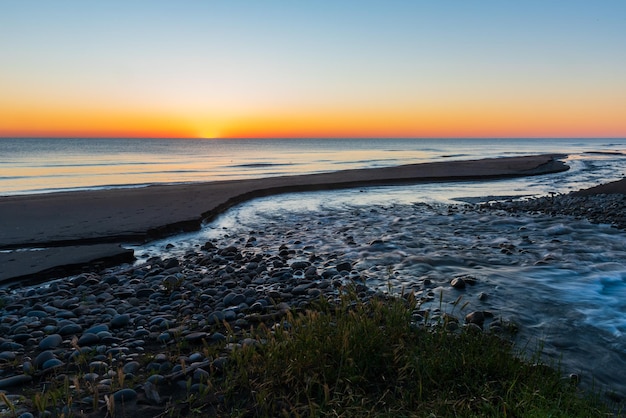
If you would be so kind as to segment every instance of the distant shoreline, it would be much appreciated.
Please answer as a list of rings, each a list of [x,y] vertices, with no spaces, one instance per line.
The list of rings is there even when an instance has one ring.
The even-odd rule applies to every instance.
[[[0,282],[23,279],[44,279],[66,271],[75,270],[95,261],[106,263],[118,263],[132,260],[132,253],[120,247],[120,243],[141,242],[199,228],[203,220],[209,220],[236,204],[258,197],[290,192],[332,190],[359,187],[437,182],[486,180],[554,173],[567,170],[568,166],[558,159],[564,156],[557,154],[424,163],[392,167],[348,170],[326,173],[175,185],[163,185],[143,187],[0,197],[0,228],[3,232],[0,244],[0,271]],[[11,251],[37,247],[38,251]]]

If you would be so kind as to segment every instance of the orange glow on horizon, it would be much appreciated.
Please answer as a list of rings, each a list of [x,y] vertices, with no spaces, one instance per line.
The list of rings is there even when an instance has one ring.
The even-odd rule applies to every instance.
[[[83,137],[87,138],[119,137],[190,138],[194,137],[195,133],[184,121],[164,115],[135,112],[110,112],[87,110],[71,110],[65,109],[37,111],[35,110],[14,109],[4,112],[6,120],[0,123],[0,137]]]
[[[0,137],[145,137],[168,138],[334,138],[384,137],[395,138],[462,138],[609,137],[626,137],[626,124],[621,115],[626,114],[626,110],[614,106],[612,112],[573,107],[547,111],[549,106],[519,106],[513,107],[481,106],[477,104],[455,107],[411,108],[407,106],[400,110],[370,108],[287,111],[276,111],[245,117],[229,115],[209,118],[197,114],[187,117],[175,117],[162,110],[158,112],[87,109],[74,110],[66,109],[0,109],[4,116],[0,124]]]

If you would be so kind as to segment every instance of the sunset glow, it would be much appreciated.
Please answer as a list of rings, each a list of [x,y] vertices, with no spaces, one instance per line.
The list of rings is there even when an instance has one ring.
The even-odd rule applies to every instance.
[[[625,3],[621,1],[493,2],[375,2],[289,3],[278,1],[252,3],[191,1],[179,4],[165,1],[99,2],[23,0],[1,4],[0,13],[0,136],[148,137],[626,137],[626,33],[624,29]]]

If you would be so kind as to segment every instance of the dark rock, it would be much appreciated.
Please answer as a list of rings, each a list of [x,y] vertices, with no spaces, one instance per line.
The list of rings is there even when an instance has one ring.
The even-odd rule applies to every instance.
[[[307,278],[313,278],[317,276],[317,268],[314,266],[309,266],[304,272],[304,277]]]
[[[53,352],[48,350],[41,353],[36,357],[35,356],[35,361],[34,363],[36,368],[41,369],[41,368],[45,362],[56,357]]]
[[[480,311],[475,311],[466,315],[465,320],[466,324],[475,324],[482,328],[483,325],[485,320],[485,316],[484,312]]]
[[[184,336],[185,340],[191,343],[199,343],[203,341],[203,340],[207,340],[209,336],[208,333],[204,332],[194,332]]]
[[[103,374],[107,372],[109,368],[109,367],[107,363],[103,361],[92,361],[89,365],[89,370],[94,373]]]
[[[108,325],[104,324],[101,324],[93,326],[86,330],[84,330],[84,334],[89,333],[97,334],[103,331],[109,331],[109,329]]]
[[[27,375],[17,375],[9,377],[0,379],[0,390],[9,389],[26,384],[30,383],[32,381],[32,377]]]
[[[346,261],[347,262],[341,262],[336,265],[336,267],[335,267],[338,272],[346,271],[348,272],[352,270],[352,265],[351,263]]]
[[[290,266],[292,270],[303,270],[309,267],[310,265],[311,264],[307,261],[294,261]]]
[[[111,321],[111,327],[114,328],[120,328],[124,327],[130,323],[130,315],[128,314],[119,314],[115,316],[114,316],[112,320]]]
[[[179,263],[178,259],[174,258],[170,258],[170,259],[165,260],[164,265],[164,269],[167,270],[176,267],[178,267],[180,263]]]
[[[134,389],[127,388],[119,390],[113,394],[113,398],[115,402],[127,402],[135,400],[137,397],[137,393]]]
[[[89,346],[95,344],[96,344],[100,341],[100,337],[98,337],[98,335],[91,333],[84,333],[79,339],[77,343],[79,347],[80,346]]]
[[[454,278],[450,283],[451,286],[456,289],[465,289],[466,285],[466,282],[461,278]]]
[[[306,293],[308,289],[312,287],[315,283],[306,283],[298,285],[291,290],[291,293],[295,295],[302,295]]]
[[[76,324],[69,324],[60,328],[58,332],[61,336],[74,335],[79,333],[82,332],[82,328],[80,325]]]
[[[56,348],[62,343],[63,340],[60,334],[52,334],[52,335],[48,336],[41,340],[39,344],[39,349],[42,350],[48,350]]]
[[[232,306],[236,306],[244,302],[245,302],[246,298],[245,295],[238,293],[231,292],[224,297],[223,301],[225,306],[227,307]]]
[[[136,373],[139,369],[140,367],[140,363],[136,361],[130,361],[123,366],[122,371],[126,374],[132,374]]]
[[[62,361],[56,358],[52,358],[44,362],[41,367],[42,370],[47,370],[61,366],[64,364]]]

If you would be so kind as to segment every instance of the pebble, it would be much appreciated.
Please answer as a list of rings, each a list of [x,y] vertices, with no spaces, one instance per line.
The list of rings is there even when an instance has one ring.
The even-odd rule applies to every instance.
[[[22,375],[18,375],[0,379],[0,390],[10,389],[26,384],[30,383],[32,381],[32,377],[28,375]]]
[[[299,242],[296,238],[298,230],[288,231],[276,247],[268,247],[263,239],[278,239],[270,235],[241,236],[198,245],[180,257],[164,256],[147,259],[140,264],[84,273],[71,278],[54,282],[48,287],[19,289],[12,293],[0,293],[4,303],[0,309],[0,389],[12,390],[33,381],[30,375],[53,369],[57,375],[71,378],[77,371],[92,387],[101,387],[100,402],[106,393],[117,402],[132,402],[142,393],[139,403],[166,404],[166,392],[159,393],[173,373],[181,373],[193,364],[202,364],[184,377],[183,382],[168,381],[173,389],[181,383],[181,390],[187,390],[186,377],[193,379],[195,391],[200,389],[210,373],[221,373],[228,361],[226,350],[214,357],[205,354],[204,346],[229,347],[256,346],[260,342],[245,338],[245,331],[260,321],[287,329],[291,326],[284,317],[291,306],[300,309],[321,298],[335,298],[344,284],[350,283],[365,300],[376,296],[369,286],[371,282],[402,280],[386,266],[372,265],[367,256],[389,251],[389,265],[409,263],[424,267],[411,293],[422,300],[437,300],[437,288],[449,290],[446,275],[436,276],[425,257],[394,253],[395,237],[375,225],[368,225],[379,238],[364,238],[351,230],[338,232],[337,237],[349,250],[324,254],[320,244]],[[476,289],[484,290],[484,282],[467,275],[452,278],[449,284],[453,289],[463,289],[476,283]],[[484,310],[475,310],[464,318],[469,327],[483,327],[490,314]],[[486,310],[487,293],[469,294],[464,295]],[[118,386],[118,370],[132,377],[123,389]],[[437,316],[422,310],[419,315],[422,324]],[[521,245],[512,246],[507,244],[495,249],[519,252]],[[48,373],[43,380],[52,380],[53,373]],[[225,331],[225,321],[234,334]],[[301,228],[316,228],[310,224]]]
[[[39,369],[42,368],[45,362],[56,357],[53,352],[48,350],[41,353],[35,358],[34,363],[33,363],[35,367]]]
[[[56,348],[62,343],[63,339],[60,334],[53,334],[51,335],[46,337],[40,341],[39,345],[39,349],[42,350],[48,350]]]
[[[111,321],[111,328],[119,328],[124,327],[130,323],[130,319],[131,319],[129,314],[118,314],[112,318]]]
[[[465,289],[466,285],[466,283],[464,279],[460,278],[454,278],[450,283],[450,284],[453,288],[461,290],[461,289]]]
[[[64,365],[64,363],[60,360],[56,358],[52,358],[44,362],[41,367],[42,370],[47,370],[58,367]]]
[[[125,388],[117,391],[113,394],[113,399],[117,402],[127,402],[135,400],[137,397],[137,392],[133,389],[129,388]]]
[[[100,337],[93,333],[89,332],[87,333],[83,333],[83,335],[78,339],[77,344],[82,347],[83,346],[90,346],[96,344],[100,341]]]

